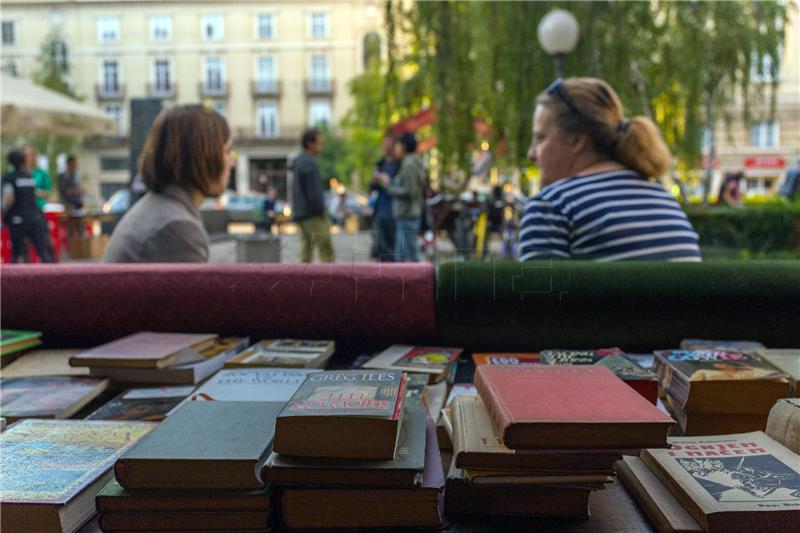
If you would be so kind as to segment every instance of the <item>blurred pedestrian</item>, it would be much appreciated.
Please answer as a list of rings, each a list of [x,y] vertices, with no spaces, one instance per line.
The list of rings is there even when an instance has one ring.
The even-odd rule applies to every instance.
[[[533,139],[528,155],[540,168],[542,189],[526,206],[519,235],[519,260],[566,258],[579,258],[606,261],[635,260],[701,261],[698,236],[677,201],[660,185],[651,181],[660,178],[669,168],[671,156],[653,121],[644,117],[627,118],[617,95],[605,81],[594,78],[556,79],[537,99],[533,122]]]
[[[417,242],[424,202],[424,188],[425,171],[421,158],[416,154],[417,140],[413,133],[405,133],[395,144],[395,157],[402,162],[395,178],[391,181],[386,175],[382,180],[384,186],[392,197],[393,211],[396,226],[395,247],[395,261],[417,262],[419,258],[419,247]]]
[[[43,211],[44,207],[48,201],[52,190],[52,181],[48,172],[44,169],[38,166],[38,151],[30,145],[23,146],[26,166],[34,179],[36,184],[36,202],[39,209]]]
[[[730,207],[741,207],[742,203],[741,182],[744,177],[743,171],[731,172],[725,174],[723,181],[720,186],[717,199],[717,205],[722,205]]]
[[[315,248],[319,249],[320,261],[327,263],[334,262],[334,253],[330,233],[330,223],[325,215],[325,205],[323,185],[316,158],[322,151],[325,144],[322,134],[317,129],[309,129],[303,133],[301,140],[303,151],[294,161],[292,167],[293,176],[292,185],[292,208],[293,220],[299,224],[301,233],[301,262],[306,263],[312,262]]]
[[[215,111],[199,105],[181,105],[164,110],[156,118],[151,128],[140,158],[139,172],[148,192],[128,210],[114,230],[104,256],[104,262],[126,263],[131,262],[208,262],[209,240],[198,209],[206,197],[219,197],[226,189],[234,162],[231,153],[231,132],[225,119]]]
[[[83,201],[82,197],[84,190],[82,186],[76,157],[70,154],[67,158],[67,169],[59,175],[58,185],[61,201],[70,215],[83,210]]]
[[[384,184],[387,180],[389,184],[399,171],[400,161],[394,157],[394,145],[397,137],[388,129],[382,141],[383,156],[377,163],[373,173],[370,188],[372,199],[373,214],[372,219],[372,235],[373,239],[372,252],[372,257],[380,261],[392,261],[395,243],[395,223],[392,209],[392,198]]]
[[[276,217],[276,208],[277,188],[271,184],[267,188],[266,195],[263,204],[263,208],[264,218],[262,223],[262,227],[267,233],[271,233],[273,229],[271,229]]]
[[[32,243],[42,263],[54,263],[52,247],[47,238],[48,234],[44,217],[37,204],[36,183],[30,172],[27,158],[24,150],[13,149],[8,156],[8,162],[12,170],[2,177],[2,220],[9,228],[12,250],[12,263],[22,262],[26,258],[27,240]]]
[[[780,194],[792,201],[800,198],[800,157],[798,157],[795,162],[794,166],[788,169],[785,180],[780,189]]]

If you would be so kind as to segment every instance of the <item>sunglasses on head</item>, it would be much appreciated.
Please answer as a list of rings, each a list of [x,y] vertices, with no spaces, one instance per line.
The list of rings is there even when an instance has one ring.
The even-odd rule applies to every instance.
[[[555,95],[559,97],[570,110],[573,113],[578,117],[581,117],[581,114],[571,97],[567,94],[562,78],[557,78],[549,85],[546,91],[546,94],[551,95]]]

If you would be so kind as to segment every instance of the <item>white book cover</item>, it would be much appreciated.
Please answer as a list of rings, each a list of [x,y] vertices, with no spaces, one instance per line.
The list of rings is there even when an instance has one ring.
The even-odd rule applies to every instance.
[[[247,401],[288,402],[305,379],[307,374],[318,370],[306,369],[255,368],[246,369],[223,369],[210,378],[206,383],[196,389],[185,401]]]

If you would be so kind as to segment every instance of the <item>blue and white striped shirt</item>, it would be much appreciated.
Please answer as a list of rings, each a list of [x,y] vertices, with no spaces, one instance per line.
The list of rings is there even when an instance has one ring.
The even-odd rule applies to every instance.
[[[519,260],[523,261],[546,258],[571,258],[604,261],[633,260],[701,261],[697,235],[687,217],[676,200],[659,185],[649,182],[638,173],[628,170],[617,170],[560,180],[545,187],[527,203],[521,223],[519,238]]]

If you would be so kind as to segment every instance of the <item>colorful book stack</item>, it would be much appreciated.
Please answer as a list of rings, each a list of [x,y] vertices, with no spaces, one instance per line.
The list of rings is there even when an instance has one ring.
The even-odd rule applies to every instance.
[[[319,369],[324,368],[335,349],[335,341],[329,340],[274,339],[276,340],[263,340],[225,362],[225,368],[281,367],[286,368],[312,368]]]
[[[152,430],[155,424],[148,422],[125,422],[66,420],[23,420],[9,427],[0,436],[0,529],[5,533],[22,533],[52,531],[73,532],[95,515],[95,497],[112,477],[111,469],[115,460],[125,449]]]
[[[41,344],[41,332],[35,331],[11,330],[4,329],[0,331],[0,366],[4,366],[26,351],[31,349]]]
[[[617,466],[620,477],[655,526],[660,531],[705,531],[726,533],[733,531],[798,531],[800,524],[800,403],[797,399],[779,401],[770,412],[767,432],[698,437],[676,437],[670,439],[671,449],[644,449],[639,457],[625,457]]]
[[[617,378],[606,367],[586,366],[482,366],[476,369],[475,384],[480,397],[461,396],[455,399],[452,408],[454,456],[447,482],[447,506],[449,512],[533,516],[554,516],[576,518],[589,516],[589,497],[592,491],[601,490],[614,479],[613,465],[625,451],[664,446],[671,419]]]
[[[659,378],[662,398],[666,406],[679,423],[685,436],[716,435],[764,430],[770,410],[777,400],[791,395],[788,376],[755,353],[723,350],[684,350],[656,351],[654,368]]]
[[[658,381],[654,373],[638,364],[635,359],[628,357],[620,348],[606,348],[608,349],[585,350],[545,350],[540,353],[542,359],[545,364],[556,365],[588,365],[605,366],[631,387],[655,405],[658,398]]]
[[[274,450],[263,470],[262,478],[275,488],[275,514],[280,527],[318,530],[403,527],[412,528],[442,528],[443,492],[444,479],[434,423],[427,419],[425,409],[417,403],[405,401],[406,374],[398,370],[347,370],[311,373],[277,418]]]
[[[220,338],[213,334],[194,334],[139,332],[70,357],[70,365],[74,367],[88,367],[91,376],[106,377],[115,382],[138,384],[181,385],[197,384],[224,366],[225,361],[246,348],[250,341],[246,338]]]

